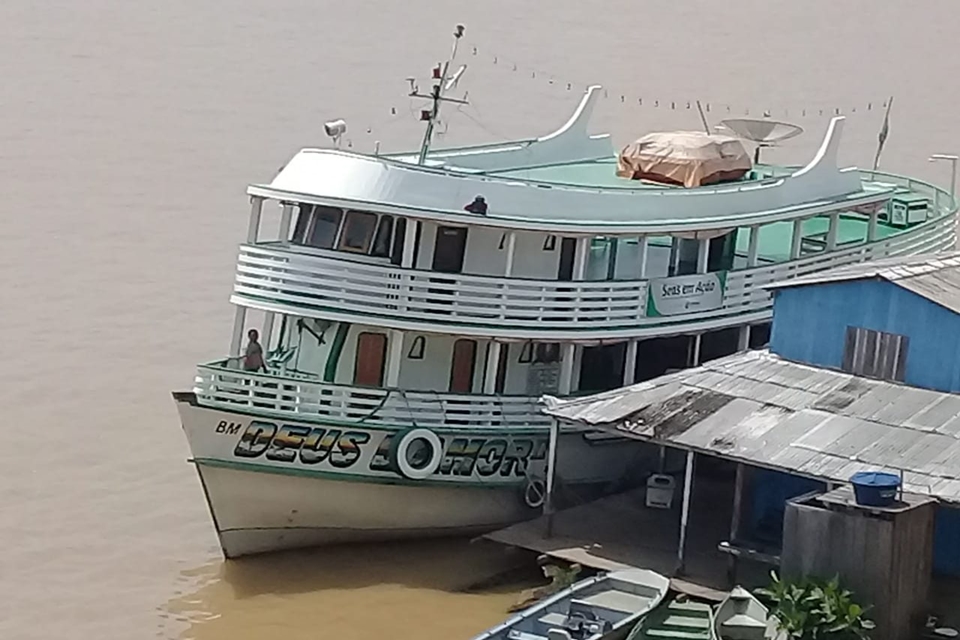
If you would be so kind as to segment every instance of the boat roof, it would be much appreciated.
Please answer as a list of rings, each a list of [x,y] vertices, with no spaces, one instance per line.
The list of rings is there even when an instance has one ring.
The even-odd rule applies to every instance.
[[[430,152],[424,165],[418,165],[416,154],[372,156],[335,149],[304,149],[295,156],[269,184],[252,185],[247,192],[262,197],[370,210],[455,223],[574,232],[648,232],[690,229],[718,229],[777,221],[885,201],[893,195],[894,186],[864,179],[856,168],[838,168],[837,157],[844,121],[842,115],[831,119],[816,156],[802,168],[758,166],[743,180],[696,188],[679,188],[616,177],[616,159],[609,134],[588,135],[587,126],[600,86],[593,86],[587,92],[569,121],[557,131],[539,138]],[[462,208],[480,194],[489,206],[482,220]]]

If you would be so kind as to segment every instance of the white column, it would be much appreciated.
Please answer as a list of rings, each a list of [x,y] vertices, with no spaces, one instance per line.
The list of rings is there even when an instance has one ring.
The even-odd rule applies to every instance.
[[[516,241],[516,232],[510,230],[507,234],[505,251],[506,249],[504,276],[508,277],[512,275]]]
[[[505,249],[506,253],[505,260],[504,277],[510,277],[512,273],[515,252],[516,240],[516,231],[508,231],[506,238],[506,245]],[[501,313],[501,317],[506,317],[507,301],[509,294],[509,288],[508,283],[503,283],[500,287],[500,295],[501,303],[500,307]]]
[[[403,249],[401,257],[401,269],[410,270],[413,266],[417,234],[419,225],[419,221],[413,219],[407,218],[405,228],[403,243]],[[398,309],[401,313],[407,310],[410,297],[412,276],[408,273],[405,273],[402,278],[402,292],[398,302]]]
[[[280,242],[285,243],[290,240],[290,231],[293,209],[293,205],[289,203],[283,203],[278,234],[278,238]]]
[[[395,388],[399,386],[399,378],[404,348],[404,332],[399,330],[391,330],[389,338],[389,352],[385,380],[385,386],[389,388]]]
[[[565,396],[571,393],[574,383],[574,371],[577,349],[573,343],[563,343],[561,347],[561,362],[558,386],[558,395]],[[583,281],[586,269],[591,238],[587,237],[577,237],[572,277],[572,281]],[[580,298],[577,294],[574,304],[579,305]],[[575,307],[573,314],[578,313]]]
[[[829,224],[826,239],[826,251],[833,251],[836,249],[839,223],[839,212],[832,212],[829,217]]]
[[[710,241],[709,239],[699,239],[697,262],[697,273],[703,274],[707,272],[708,264]]]
[[[408,218],[405,230],[403,249],[401,264],[401,268],[409,269],[413,267],[413,260],[419,221]]]
[[[490,340],[488,349],[484,375],[483,393],[487,395],[492,395],[496,393],[497,372],[501,354],[502,344],[495,340]]]
[[[264,323],[261,338],[261,344],[263,348],[265,357],[269,352],[274,328],[275,318],[275,312],[266,312],[264,318]]]
[[[739,330],[738,341],[738,351],[745,351],[749,348],[749,344],[751,327],[747,324],[748,325],[742,325]]]
[[[639,340],[634,339],[627,342],[625,353],[625,360],[623,378],[623,383],[625,387],[633,384],[635,380],[635,372],[638,348]]]
[[[874,211],[870,213],[868,223],[866,241],[868,242],[872,242],[876,240],[879,217],[879,211]]]
[[[231,356],[239,356],[241,352],[246,314],[246,308],[238,305],[235,314],[235,318],[229,354]],[[251,200],[251,207],[246,242],[251,245],[257,241],[264,198],[252,195]]]
[[[587,265],[591,238],[587,237],[577,237],[576,244],[572,277],[573,280],[583,280]]]
[[[647,236],[640,236],[638,239],[638,248],[639,276],[641,280],[646,278],[648,255],[648,249],[649,245]]]
[[[700,355],[702,335],[699,333],[694,335],[692,344],[691,355],[691,367],[697,367],[700,363]]]
[[[575,345],[572,343],[562,343],[561,355],[560,372],[558,386],[558,394],[561,396],[566,396],[570,394],[572,389],[575,352]]]
[[[247,236],[247,243],[255,243],[258,238],[262,209],[264,198],[256,196],[251,196],[251,208]]]
[[[237,304],[235,312],[235,318],[232,336],[228,355],[232,357],[238,356],[241,354],[246,312],[246,308]]]
[[[793,224],[790,259],[794,260],[798,258],[800,254],[802,231],[802,220],[796,219]]]
[[[546,537],[552,536],[554,505],[554,494],[558,445],[560,428],[559,421],[555,419],[551,423],[548,450],[546,488],[546,494],[544,504],[544,513],[547,517],[546,522]]]
[[[685,567],[685,563],[686,555],[685,550],[687,539],[687,530],[689,522],[689,515],[693,486],[693,476],[695,461],[695,455],[693,451],[689,451],[687,454],[681,515],[680,534],[678,549],[678,574],[683,574]]]
[[[758,257],[759,237],[760,228],[758,225],[749,226],[750,234],[748,248],[747,265],[747,269],[756,266]]]

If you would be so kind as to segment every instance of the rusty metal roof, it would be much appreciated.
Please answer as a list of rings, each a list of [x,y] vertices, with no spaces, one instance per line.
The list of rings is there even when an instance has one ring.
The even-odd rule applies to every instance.
[[[889,258],[840,267],[797,278],[770,284],[766,289],[779,289],[806,285],[868,279],[882,279],[930,300],[960,314],[960,251],[942,253]]]
[[[945,501],[960,504],[960,395],[865,378],[788,361],[766,351],[749,351],[707,363],[701,367],[680,371],[644,383],[570,401],[544,396],[545,413],[565,421],[595,427],[649,441],[833,482],[845,482],[858,470],[878,470],[904,474],[904,490],[936,496]]]

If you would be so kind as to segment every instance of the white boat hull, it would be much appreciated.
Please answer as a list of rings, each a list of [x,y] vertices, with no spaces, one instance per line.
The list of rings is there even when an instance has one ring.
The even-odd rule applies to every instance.
[[[295,423],[199,406],[191,394],[178,394],[177,399],[183,425],[226,558],[278,550],[347,542],[480,533],[538,516],[542,509],[526,496],[531,480],[544,478],[547,430],[469,429],[434,430],[443,444],[443,461],[427,478],[410,478],[384,464],[383,453],[389,444],[384,437],[397,429]],[[558,475],[566,487],[608,484],[645,465],[638,463],[644,446],[625,440],[592,440],[580,432],[562,433],[558,456]],[[492,442],[474,447],[470,465],[454,450],[464,437]],[[318,454],[323,432],[339,436],[341,442]],[[528,453],[525,459],[510,460],[510,452]],[[303,455],[291,455],[295,444],[305,451]],[[319,432],[317,438],[301,437],[309,431]],[[277,432],[268,445],[265,433]]]

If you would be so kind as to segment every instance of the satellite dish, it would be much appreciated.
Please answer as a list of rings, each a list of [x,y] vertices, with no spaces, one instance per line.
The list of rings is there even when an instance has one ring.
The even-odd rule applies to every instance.
[[[803,128],[797,125],[773,120],[767,118],[761,119],[728,119],[721,122],[722,127],[732,132],[739,137],[753,142],[758,145],[755,155],[755,162],[759,163],[760,148],[776,146],[782,142],[795,137],[803,133]]]

